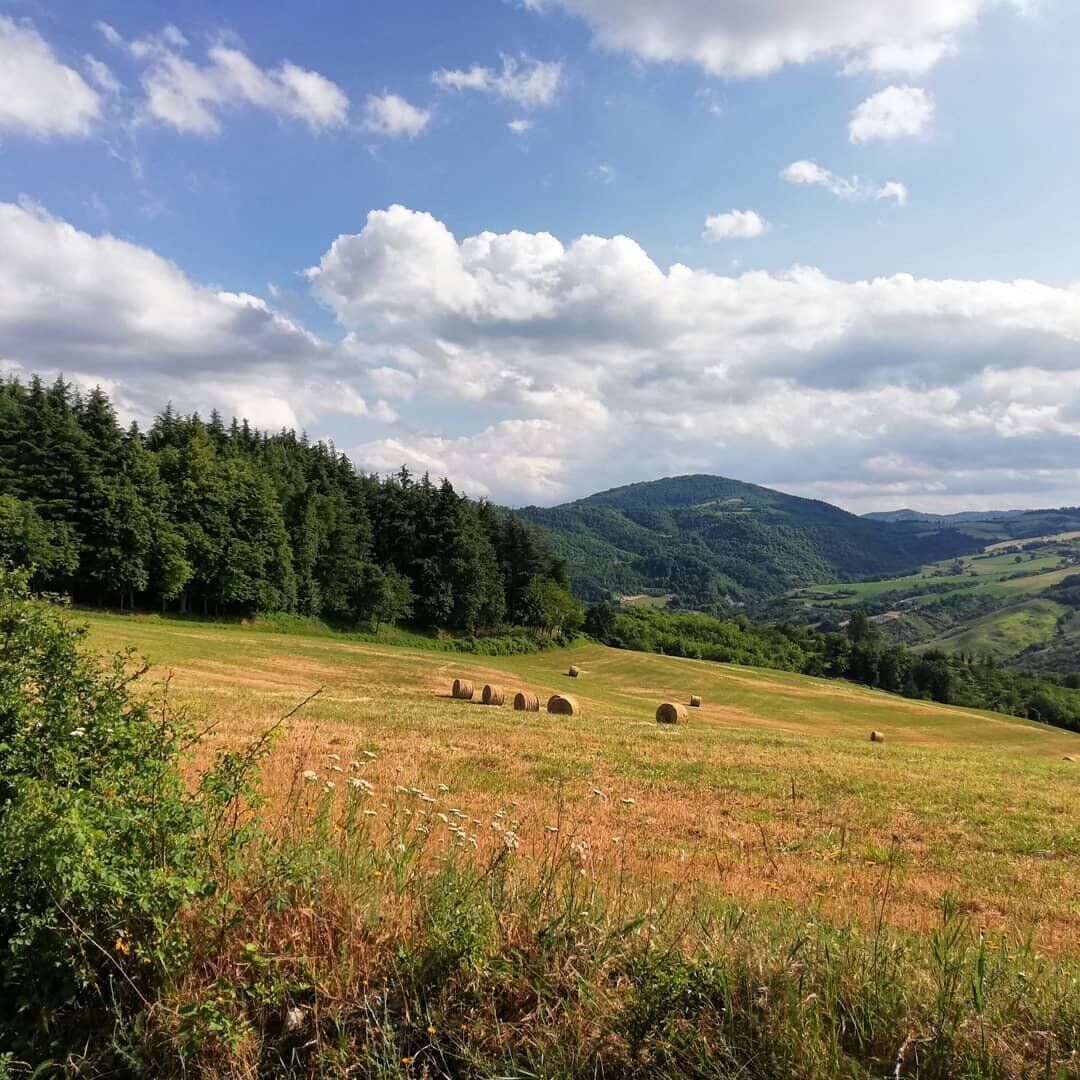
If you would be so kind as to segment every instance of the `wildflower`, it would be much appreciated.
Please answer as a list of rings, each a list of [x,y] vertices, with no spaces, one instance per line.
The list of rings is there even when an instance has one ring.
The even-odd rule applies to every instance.
[[[340,755],[336,754],[328,754],[328,760],[332,762],[338,762],[341,760]]]
[[[444,794],[449,792],[449,788],[446,784],[441,784],[437,786],[439,792]]]
[[[601,798],[605,800],[609,798],[600,788],[595,788],[592,793],[593,795]]]
[[[377,811],[369,809],[364,811],[364,816],[377,816]]]
[[[634,805],[636,800],[632,798],[628,797],[621,800],[624,805]]]
[[[118,953],[126,954],[130,951],[123,930],[118,935],[115,942],[114,948]]]
[[[85,736],[86,732],[84,728],[80,727],[77,727],[71,730],[70,735],[77,738]]]
[[[351,769],[358,769],[361,767],[361,763],[357,760],[352,760],[348,763]]]
[[[449,819],[447,815],[441,812],[440,811],[437,815],[442,822],[449,825]]]
[[[412,1063],[412,1058],[407,1056],[402,1058],[402,1064],[407,1066]]]
[[[429,1025],[426,1030],[428,1035],[436,1035],[436,1027]]]
[[[311,770],[307,770],[303,772],[302,777],[306,782],[318,782],[318,774]]]
[[[507,849],[512,850],[518,847],[520,842],[519,838],[516,833],[508,830],[502,834],[503,842]]]
[[[377,755],[370,751],[364,751],[362,752],[364,756],[370,759],[375,759]]]
[[[553,834],[559,831],[557,827],[550,825],[545,825],[545,830]]]
[[[331,765],[329,770],[338,773],[342,773],[343,769],[337,765]]]
[[[397,793],[408,793],[408,789],[400,785],[395,785],[394,790]]]
[[[324,789],[323,790],[328,792],[334,790],[335,786],[334,782],[330,780],[327,780],[324,785]]]

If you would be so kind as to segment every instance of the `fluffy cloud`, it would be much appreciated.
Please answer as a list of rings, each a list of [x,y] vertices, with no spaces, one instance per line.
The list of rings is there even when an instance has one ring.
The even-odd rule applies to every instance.
[[[727,276],[679,265],[661,269],[632,238],[583,235],[567,243],[547,233],[484,233],[459,239],[436,217],[397,206],[371,213],[360,232],[338,237],[308,275],[312,290],[333,312],[347,335],[339,346],[316,337],[259,298],[200,285],[153,251],[115,237],[90,235],[33,207],[0,203],[0,370],[54,372],[111,389],[124,412],[144,417],[171,398],[178,407],[234,411],[268,427],[305,424],[314,431],[330,410],[356,417],[353,451],[366,468],[392,469],[403,463],[449,476],[472,492],[513,502],[554,501],[630,480],[689,471],[716,471],[866,508],[887,501],[933,506],[1074,502],[1080,478],[1080,288],[1057,288],[1030,281],[937,281],[902,275],[845,283],[809,267]]]
[[[417,417],[452,412],[458,434],[413,429],[357,445],[358,458],[369,467],[389,468],[402,461],[465,481],[472,491],[510,500],[549,501],[632,479],[691,470],[716,471],[860,503],[875,493],[900,491],[934,498],[1031,490],[1057,502],[1077,477],[1080,417],[1067,386],[1080,390],[1080,291],[1026,282],[932,281],[903,275],[858,282],[838,282],[810,268],[727,277],[678,265],[663,270],[630,238],[583,236],[567,244],[546,233],[482,233],[459,241],[433,216],[395,207],[371,213],[363,231],[338,238],[310,274],[313,289],[350,332],[346,345],[358,372],[373,371],[388,395],[399,383]]]
[[[849,139],[854,143],[877,139],[890,140],[898,138],[923,135],[930,123],[936,107],[932,95],[924,89],[907,86],[891,86],[868,98],[855,108],[849,124]]]
[[[242,50],[219,43],[208,50],[206,63],[197,63],[183,54],[189,43],[175,26],[167,26],[156,35],[130,42],[127,46],[132,56],[146,65],[142,80],[146,95],[146,115],[181,132],[212,135],[221,131],[221,113],[229,109],[247,106],[264,109],[280,117],[301,120],[315,131],[346,124],[350,103],[344,91],[325,76],[286,61],[274,69],[261,69]],[[111,44],[124,44],[118,32],[106,23],[98,27]]]
[[[99,380],[115,388],[123,408],[144,418],[172,397],[180,407],[237,411],[266,426],[294,425],[325,411],[327,402],[334,402],[335,410],[362,416],[370,411],[360,393],[342,380],[337,351],[255,297],[193,284],[178,267],[145,248],[111,236],[91,236],[31,205],[0,204],[0,362],[12,370],[57,372],[91,383]]]
[[[780,175],[787,182],[798,185],[822,186],[840,199],[858,201],[871,199],[876,200],[894,200],[897,205],[906,205],[908,197],[907,187],[899,181],[888,181],[882,184],[865,181],[857,177],[848,178],[842,177],[808,160],[798,160],[785,168]]]
[[[381,96],[368,96],[365,106],[365,126],[369,131],[390,137],[406,136],[413,139],[425,130],[430,120],[430,111],[413,105],[405,99],[395,94],[386,93]]]
[[[1008,6],[1023,9],[1027,0],[754,0],[740,3],[688,0],[524,0],[527,6],[540,10],[559,7],[586,20],[603,46],[631,53],[646,61],[676,61],[696,63],[712,74],[724,76],[765,75],[786,65],[838,58],[848,71],[923,72],[954,49],[957,36],[974,25],[981,14],[995,7]]]
[[[715,241],[734,238],[747,239],[760,237],[770,228],[769,223],[754,210],[731,210],[731,211],[707,217],[703,237],[708,240]]]
[[[89,134],[101,112],[100,96],[74,69],[61,63],[49,45],[31,24],[0,15],[0,132],[43,137],[56,136],[84,136]]]
[[[441,70],[433,74],[432,79],[437,86],[448,90],[481,92],[497,99],[516,104],[525,108],[533,108],[551,105],[555,100],[562,85],[563,71],[561,63],[536,61],[524,56],[518,58],[503,56],[501,72],[488,67],[476,66],[461,70]]]
[[[526,134],[533,126],[532,120],[517,118],[508,122],[507,126],[510,131],[515,134],[520,135]]]

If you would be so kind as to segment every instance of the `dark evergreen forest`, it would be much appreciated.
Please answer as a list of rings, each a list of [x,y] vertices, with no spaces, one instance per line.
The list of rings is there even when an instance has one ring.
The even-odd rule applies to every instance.
[[[566,564],[552,554],[539,532],[503,509],[462,497],[448,482],[412,477],[406,469],[387,479],[361,473],[331,445],[288,430],[271,435],[213,413],[207,421],[165,409],[147,431],[121,427],[108,397],[100,388],[83,395],[61,379],[47,386],[35,377],[27,386],[15,380],[0,381],[0,559],[35,567],[35,588],[67,594],[79,603],[233,617],[283,611],[355,625],[407,620],[420,627],[473,633],[511,624],[555,631],[581,617],[567,590]]]

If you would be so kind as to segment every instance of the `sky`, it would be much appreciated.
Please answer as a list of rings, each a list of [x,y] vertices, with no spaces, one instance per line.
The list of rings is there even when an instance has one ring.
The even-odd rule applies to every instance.
[[[404,465],[509,505],[554,504],[623,483],[693,472],[717,473],[866,511],[908,506],[939,511],[1080,504],[1080,142],[1076,135],[1080,6],[1071,0],[617,0],[322,0],[317,5],[234,0],[0,0],[0,373],[24,378],[33,371],[108,390],[123,419],[147,423],[166,405],[329,438],[363,470],[386,472]]]

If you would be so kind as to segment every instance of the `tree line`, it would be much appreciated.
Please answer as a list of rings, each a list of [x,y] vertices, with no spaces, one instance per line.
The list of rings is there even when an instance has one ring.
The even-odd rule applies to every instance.
[[[908,697],[1019,716],[1080,732],[1080,677],[1070,675],[1060,678],[1005,669],[989,657],[947,653],[934,649],[918,652],[895,643],[873,627],[864,611],[855,610],[843,632],[825,632],[794,624],[756,625],[743,615],[727,621],[702,614],[679,614],[643,607],[620,609],[596,604],[587,611],[584,628],[591,636],[613,647],[797,672],[818,677],[841,678]]]
[[[552,553],[539,532],[502,508],[465,498],[448,482],[413,476],[404,468],[388,479],[362,473],[329,442],[312,442],[293,431],[262,432],[235,418],[228,424],[215,412],[206,420],[166,408],[146,431],[121,425],[105,391],[80,392],[60,378],[48,386],[35,376],[26,384],[14,379],[0,381],[0,560],[33,568],[35,589],[67,594],[80,603],[231,617],[286,612],[377,629],[381,623],[407,620],[421,628],[476,633],[507,625],[527,626],[553,635],[580,627],[581,610],[568,591],[566,564]]]

